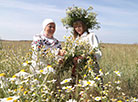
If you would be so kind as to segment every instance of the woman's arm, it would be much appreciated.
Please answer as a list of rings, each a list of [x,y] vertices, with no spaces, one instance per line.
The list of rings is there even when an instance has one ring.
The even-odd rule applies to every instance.
[[[99,48],[99,44],[98,37],[93,33],[92,32],[89,36],[89,40],[91,47],[92,45],[92,50],[95,50],[95,55],[97,60],[99,60],[101,58],[102,54]]]

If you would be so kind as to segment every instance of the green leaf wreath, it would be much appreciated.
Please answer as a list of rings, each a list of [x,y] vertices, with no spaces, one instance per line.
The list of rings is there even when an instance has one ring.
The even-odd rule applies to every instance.
[[[73,27],[73,23],[76,21],[81,20],[87,27],[87,29],[96,29],[100,28],[99,23],[96,18],[97,14],[94,12],[93,11],[93,7],[91,6],[87,9],[80,8],[76,6],[72,6],[74,7],[69,7],[66,11],[66,17],[62,19],[61,20],[63,24],[66,28],[71,27]]]

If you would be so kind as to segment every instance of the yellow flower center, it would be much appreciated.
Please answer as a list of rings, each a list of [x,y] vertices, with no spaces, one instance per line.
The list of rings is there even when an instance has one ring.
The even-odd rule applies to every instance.
[[[118,101],[116,102],[123,102],[120,100]]]
[[[24,94],[27,94],[28,92],[29,91],[25,91]]]
[[[49,65],[46,67],[49,68],[53,66]]]
[[[16,78],[16,75],[13,75],[12,78]]]
[[[19,72],[25,72],[25,70],[23,69]]]
[[[92,83],[88,81],[87,84],[90,85]]]
[[[96,76],[96,80],[97,79],[100,77]]]
[[[90,71],[91,69],[89,66],[88,70]]]
[[[1,73],[0,76],[1,77],[5,76],[6,74],[5,73]]]
[[[41,74],[43,71],[44,70],[40,70]]]
[[[8,100],[6,101],[12,100],[14,98],[10,97],[6,99]]]
[[[69,81],[67,80],[64,81],[65,83]]]
[[[86,77],[86,74],[84,74],[84,77]]]

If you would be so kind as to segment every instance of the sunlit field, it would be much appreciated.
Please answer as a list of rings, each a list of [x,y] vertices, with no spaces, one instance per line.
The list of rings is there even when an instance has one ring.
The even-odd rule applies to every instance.
[[[138,98],[138,44],[103,44],[103,42],[100,46],[102,53],[102,57],[99,62],[100,68],[101,68],[103,73],[104,73],[103,80],[103,84],[108,85],[109,85],[118,81],[119,86],[116,86],[118,90],[116,90],[111,85],[111,90],[105,91],[106,95],[102,95],[112,99],[111,102],[112,101],[115,102],[118,101],[121,102],[122,98],[125,100],[132,98]],[[16,94],[23,97],[17,101],[22,102],[30,102],[30,100],[33,102],[37,102],[35,101],[38,97],[39,98],[39,102],[45,102],[47,99],[47,97],[52,100],[54,100],[54,96],[50,95],[45,95],[46,93],[46,88],[43,87],[43,91],[42,88],[39,94],[38,88],[37,91],[31,91],[27,85],[25,84],[20,85],[16,84],[8,83],[8,81],[3,83],[1,80],[8,80],[15,77],[14,75],[19,72],[29,72],[29,66],[24,66],[23,64],[26,63],[29,65],[29,62],[31,58],[31,41],[1,41],[0,43],[0,94],[0,98],[9,97],[14,95],[17,91],[17,90],[21,90],[23,91],[22,95],[18,94]],[[85,101],[79,101],[80,102],[86,102],[86,100],[90,102],[91,98],[91,97],[96,100],[91,102],[100,101],[101,99],[98,100],[99,97],[93,96],[90,92],[94,93],[92,90],[96,90],[93,88],[89,89],[91,90],[87,95],[84,94],[85,98],[84,96]],[[57,97],[61,97],[63,99],[65,99],[64,98],[68,100],[71,94],[67,94],[69,96],[64,96],[65,94],[58,94]],[[70,78],[66,76],[70,76],[69,72],[64,72],[64,75],[61,76],[61,81],[66,78]],[[119,74],[119,77],[112,73],[116,71],[117,72],[118,70]],[[41,86],[45,83],[37,74],[38,79],[40,78],[41,82],[42,80]],[[75,94],[78,94],[74,99],[78,100],[79,94],[75,91]],[[121,94],[118,92],[122,92],[121,95],[125,97],[123,97],[119,98],[120,97],[116,94]],[[46,74],[44,74],[40,76],[45,79]],[[88,86],[83,89],[82,88],[79,90],[86,90],[88,89]],[[7,88],[8,84],[10,84],[9,91]],[[30,87],[32,85],[27,81],[24,83],[29,83]],[[52,93],[54,91],[50,91],[51,89],[48,91]],[[63,42],[61,46],[64,46]],[[90,81],[89,83],[87,82],[89,86]],[[61,102],[64,102],[62,99]],[[43,72],[42,70],[39,72]],[[35,85],[34,83],[34,87],[35,89]],[[71,88],[69,92],[72,90]],[[114,101],[113,99],[117,99]],[[98,91],[97,94],[99,94]],[[45,84],[48,85],[50,84]],[[53,87],[52,85],[51,88]],[[41,93],[42,90],[43,92]],[[34,95],[37,94],[36,96]],[[18,96],[17,99],[19,98]],[[46,97],[44,98],[41,97]]]

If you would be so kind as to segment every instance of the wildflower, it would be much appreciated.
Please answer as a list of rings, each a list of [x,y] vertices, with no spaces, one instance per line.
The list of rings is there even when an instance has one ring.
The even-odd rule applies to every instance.
[[[27,63],[26,62],[21,65],[26,66],[27,66]]]
[[[117,74],[117,76],[121,76],[120,72],[118,71],[114,71],[115,74]]]
[[[86,78],[86,74],[84,74],[84,78]]]
[[[75,88],[73,87],[72,89],[72,86],[65,86],[67,87],[63,87],[61,88],[67,92],[69,92],[73,90]]]
[[[84,93],[84,91],[80,91],[80,93],[78,94],[83,95]]]
[[[95,83],[95,81],[87,81],[87,83],[89,86],[93,86]]]
[[[121,90],[121,87],[117,86],[117,88],[116,86],[117,90]]]
[[[6,77],[3,76],[7,75],[5,73],[1,73],[0,75],[0,79],[5,81]]]
[[[88,71],[91,72],[93,70],[89,67],[88,66]]]
[[[15,76],[20,77],[24,77],[25,79],[28,78],[28,77],[30,74],[26,72],[25,71],[24,69],[22,70],[18,73],[15,74]]]
[[[121,81],[119,80],[114,82],[117,84],[120,84]]]
[[[101,97],[97,97],[99,96],[95,97],[96,102],[97,101],[100,101],[101,99]]]
[[[80,84],[76,84],[78,85],[74,85],[77,86],[82,87],[82,85]]]
[[[4,77],[6,74],[5,73],[1,73],[0,76],[0,77]]]
[[[112,102],[116,102],[118,100],[116,99],[111,99]]]
[[[52,68],[52,66],[50,65],[48,65],[47,68]]]
[[[82,82],[82,87],[84,87],[88,85],[90,86],[94,86],[95,85],[95,81],[91,80],[88,81],[84,80]]]
[[[125,93],[122,92],[122,95],[125,96]]]
[[[130,99],[125,100],[128,102],[129,100]]]
[[[70,99],[66,102],[78,102],[76,100]]]
[[[1,102],[16,102],[17,100],[18,98],[19,100],[19,96],[11,96],[11,97],[0,99]]]
[[[39,73],[38,74],[42,73],[43,74],[51,73],[51,72],[55,73],[55,70],[51,67],[53,66],[49,65],[48,66],[41,70],[35,72]]]
[[[27,80],[23,80],[22,82],[21,80],[21,84],[26,83],[29,81]]]
[[[40,70],[40,73],[44,72],[42,71],[44,70]]]
[[[108,95],[107,91],[103,91],[101,92],[105,95]]]
[[[66,39],[66,36],[62,37],[65,39]]]
[[[116,102],[122,102],[124,101],[119,100]]]
[[[102,69],[99,70],[100,76],[104,75],[103,74]]]
[[[23,69],[19,72],[25,72],[25,70]]]
[[[13,75],[12,78],[16,78],[16,75]]]
[[[12,78],[8,79],[10,80],[8,81],[15,82],[16,85],[21,83],[21,80],[20,79],[15,76],[17,75],[13,75]]]
[[[58,92],[59,92],[63,91],[59,89]]]
[[[67,87],[62,87],[62,89],[68,89],[72,87],[73,86],[65,86]]]
[[[71,81],[73,79],[69,78],[64,80],[60,83],[63,84],[64,84]]]
[[[31,65],[33,62],[31,61],[25,61],[27,62],[23,63],[23,66]]]
[[[99,76],[97,76],[93,79],[97,80],[100,80]]]
[[[27,91],[25,91],[24,94],[25,95],[29,92]]]
[[[36,79],[35,79],[30,82],[32,85],[37,84],[39,84],[39,81]]]
[[[57,81],[54,79],[46,82],[51,83],[52,82],[53,83]]]
[[[109,74],[109,72],[108,72],[104,74],[106,75],[105,76]]]

